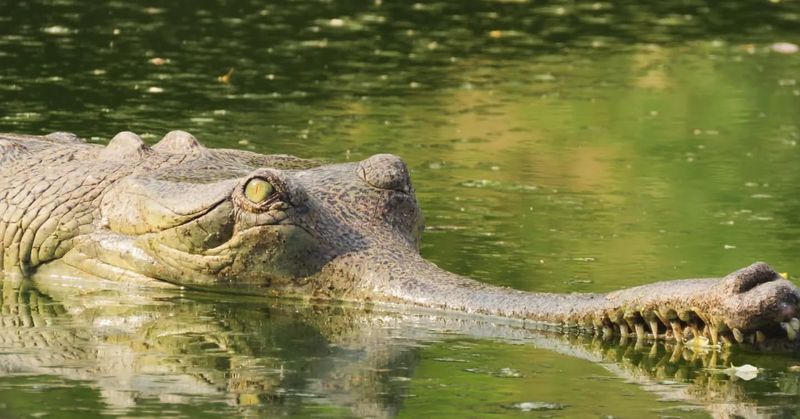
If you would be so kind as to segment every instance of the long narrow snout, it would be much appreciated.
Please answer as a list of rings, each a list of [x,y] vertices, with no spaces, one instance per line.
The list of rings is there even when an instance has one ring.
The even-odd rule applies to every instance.
[[[648,335],[678,340],[703,337],[714,343],[722,341],[755,341],[770,336],[796,338],[800,332],[799,308],[800,290],[763,263],[757,263],[721,278],[691,279],[661,282],[605,294],[578,293],[566,294],[534,293],[489,285],[441,269],[412,250],[371,250],[344,255],[333,262],[339,273],[346,271],[352,282],[350,299],[409,304],[422,307],[501,317],[529,322],[579,328],[598,334],[644,337]]]

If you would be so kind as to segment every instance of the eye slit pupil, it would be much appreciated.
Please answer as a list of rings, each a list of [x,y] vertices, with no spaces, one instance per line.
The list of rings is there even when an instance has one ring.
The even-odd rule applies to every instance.
[[[257,204],[264,203],[274,191],[274,187],[266,180],[259,178],[254,178],[247,182],[245,186],[245,197],[252,202]]]

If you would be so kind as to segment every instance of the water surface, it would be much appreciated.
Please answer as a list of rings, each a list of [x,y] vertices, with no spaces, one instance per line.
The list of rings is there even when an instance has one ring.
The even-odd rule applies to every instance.
[[[91,2],[41,0],[3,3],[0,16],[0,132],[70,131],[102,144],[120,130],[133,130],[151,143],[171,129],[189,130],[205,144],[352,162],[383,151],[401,155],[409,165],[427,225],[422,253],[445,269],[500,285],[550,292],[604,291],[671,278],[721,275],[760,259],[784,273],[800,275],[800,200],[795,189],[799,177],[800,54],[780,43],[800,44],[800,6],[790,1],[664,2],[477,1],[473,2],[301,1],[267,3],[258,1]],[[352,307],[320,307],[192,294],[144,296],[122,309],[107,305],[120,297],[106,290],[82,299],[35,284],[4,286],[6,296],[21,296],[4,305],[0,413],[6,416],[38,415],[215,416],[228,414],[318,416],[579,416],[726,415],[793,416],[800,405],[796,354],[675,353],[675,347],[593,342],[588,338],[450,323],[445,319]],[[763,370],[748,382],[717,371],[731,364],[752,363]],[[19,314],[32,310],[31,298],[51,309],[32,330]]]

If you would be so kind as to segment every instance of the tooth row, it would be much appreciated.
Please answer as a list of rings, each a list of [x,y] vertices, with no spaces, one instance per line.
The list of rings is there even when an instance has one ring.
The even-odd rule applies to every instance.
[[[664,338],[668,340],[685,341],[697,338],[705,338],[711,344],[715,346],[722,343],[729,344],[733,342],[756,344],[765,342],[767,335],[761,330],[757,330],[746,333],[737,328],[731,328],[723,322],[710,321],[709,317],[703,313],[688,310],[677,312],[672,310],[641,312],[626,310],[614,310],[613,312],[599,313],[583,322],[584,327],[603,337],[604,341],[616,335],[626,340],[631,337],[635,337],[637,341],[643,341],[649,338]],[[785,322],[780,322],[780,326],[785,332],[788,340],[793,341],[800,337],[800,319],[795,317]]]

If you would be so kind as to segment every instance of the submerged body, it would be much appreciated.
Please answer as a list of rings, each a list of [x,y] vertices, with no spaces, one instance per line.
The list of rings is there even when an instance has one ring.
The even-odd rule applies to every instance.
[[[420,257],[418,250],[424,224],[404,162],[393,155],[377,155],[357,163],[327,165],[286,155],[263,155],[239,150],[207,149],[188,133],[174,130],[151,148],[133,133],[121,132],[106,146],[87,144],[71,134],[57,133],[42,137],[0,134],[0,261],[4,274],[26,276],[57,261],[85,273],[112,280],[157,285],[167,284],[247,293],[390,302],[498,316],[534,322],[579,326],[606,334],[661,335],[680,340],[704,335],[715,342],[720,338],[732,341],[757,340],[773,334],[795,339],[800,326],[797,316],[800,291],[764,264],[755,264],[722,278],[662,282],[606,294],[552,294],[523,292],[488,285],[441,270]]]

